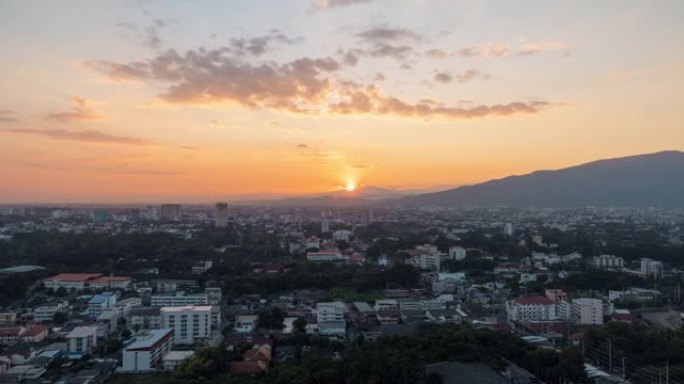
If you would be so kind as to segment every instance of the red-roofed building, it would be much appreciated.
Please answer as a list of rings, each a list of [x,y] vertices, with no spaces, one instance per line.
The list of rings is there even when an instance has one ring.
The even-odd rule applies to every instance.
[[[556,303],[545,296],[528,296],[526,297],[521,297],[506,302],[506,311],[509,321],[514,322],[529,320],[534,320],[545,321],[557,319],[556,308]]]
[[[22,334],[21,338],[23,342],[32,342],[39,343],[43,341],[47,337],[48,333],[48,328],[43,326],[35,326],[28,329]]]
[[[11,345],[16,344],[20,341],[22,336],[26,332],[26,328],[22,327],[11,327],[7,328],[0,328],[0,344]]]
[[[125,289],[129,286],[131,281],[130,277],[108,276],[101,274],[75,273],[64,273],[46,279],[44,282],[45,287],[49,289],[56,289],[60,288],[81,290],[87,288],[92,288],[96,289],[101,288]]]
[[[262,361],[240,361],[238,362],[230,362],[230,369],[231,373],[238,374],[259,374],[268,371],[268,365]]]

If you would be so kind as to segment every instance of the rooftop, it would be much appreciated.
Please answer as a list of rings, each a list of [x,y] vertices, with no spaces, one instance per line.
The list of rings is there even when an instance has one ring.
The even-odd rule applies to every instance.
[[[136,336],[135,341],[125,348],[125,351],[139,350],[143,350],[152,348],[166,338],[173,335],[173,329],[160,329],[156,330],[151,330],[147,331],[143,334]]]

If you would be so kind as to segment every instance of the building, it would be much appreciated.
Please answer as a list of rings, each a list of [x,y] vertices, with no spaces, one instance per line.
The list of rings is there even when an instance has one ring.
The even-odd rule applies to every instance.
[[[34,316],[34,321],[39,323],[46,322],[52,322],[54,317],[55,313],[64,311],[65,307],[63,303],[59,303],[57,304],[49,305],[45,305],[34,308],[33,314]]]
[[[545,296],[528,296],[526,297],[521,297],[506,302],[505,307],[509,321],[541,320],[543,321],[550,320],[554,320],[557,318],[556,311],[556,303]]]
[[[562,301],[567,301],[568,297],[567,293],[560,289],[546,289],[545,292],[545,296],[555,303],[558,303]]]
[[[131,281],[130,277],[110,276],[105,276],[101,274],[73,273],[66,273],[47,278],[44,282],[45,288],[55,290],[60,288],[80,290],[87,288],[100,289],[100,288],[123,289],[127,289],[130,285]]]
[[[418,264],[421,269],[426,270],[432,270],[439,271],[441,264],[441,255],[437,253],[438,254],[432,253],[422,253],[418,258]]]
[[[450,259],[459,261],[465,259],[467,254],[466,250],[462,247],[458,246],[453,246],[449,248],[449,250],[448,254]]]
[[[258,325],[258,315],[242,315],[236,317],[235,321],[234,330],[237,333],[251,333],[255,331]]]
[[[17,344],[21,339],[21,338],[26,331],[26,328],[22,327],[11,327],[7,328],[0,328],[0,344],[8,345]]]
[[[81,326],[73,329],[66,337],[69,352],[74,353],[89,354],[97,344],[97,327]]]
[[[345,259],[339,250],[324,250],[326,251],[307,252],[307,261],[341,261]]]
[[[368,225],[372,224],[374,220],[373,209],[370,207],[364,211],[363,219],[363,223],[367,225]]]
[[[346,305],[341,302],[323,302],[317,304],[317,321],[320,335],[341,336],[346,334],[346,326],[345,315],[348,311]]]
[[[122,300],[118,300],[114,307],[117,311],[119,317],[124,318],[128,316],[132,308],[142,306],[142,299],[138,297],[127,298]]]
[[[603,324],[603,304],[601,300],[588,298],[579,298],[572,301],[572,313],[573,317],[577,322],[578,324],[589,325],[599,325]]]
[[[47,327],[41,326],[33,326],[24,332],[21,337],[22,342],[39,343],[45,340],[48,335],[49,331]]]
[[[100,326],[100,329],[106,336],[115,332],[118,326],[118,321],[119,317],[118,315],[118,311],[114,309],[106,309],[99,314],[96,319],[97,324]]]
[[[213,267],[213,261],[209,260],[204,260],[193,263],[192,270],[192,274],[202,274],[206,272]]]
[[[222,297],[220,291],[217,292],[213,290],[200,293],[195,293],[189,294],[182,291],[171,294],[166,294],[152,295],[150,299],[150,305],[159,307],[176,306],[208,305],[219,305]]]
[[[662,278],[664,274],[664,267],[662,262],[653,260],[649,258],[641,258],[641,266],[640,271],[642,276],[646,277]]]
[[[109,214],[107,210],[103,209],[95,209],[93,212],[92,216],[94,224],[95,223],[102,223],[106,222],[109,216]]]
[[[173,329],[148,330],[144,334],[138,335],[132,343],[124,348],[122,354],[122,366],[121,370],[127,372],[142,372],[151,371],[163,367],[163,357],[170,351],[173,344],[174,337],[174,333]]]
[[[594,256],[593,261],[594,267],[601,269],[622,269],[624,265],[624,261],[622,257],[614,256],[616,255],[610,255],[605,254],[598,256]]]
[[[512,223],[505,223],[502,227],[502,232],[504,236],[513,236],[514,232],[514,227]]]
[[[147,329],[157,329],[161,328],[161,307],[132,307],[126,317],[126,323],[128,328]]]
[[[193,351],[169,351],[162,357],[162,361],[163,369],[168,371],[172,371],[177,365],[181,363],[185,360],[194,356],[195,352]]]
[[[105,310],[113,308],[116,303],[117,297],[114,292],[102,292],[104,293],[94,295],[88,302],[88,313],[90,317],[96,318],[101,313]]]
[[[3,312],[1,313],[0,314],[0,324],[11,324],[15,322],[18,315],[14,312]]]
[[[322,213],[321,222],[321,231],[322,233],[326,233],[330,232],[330,222],[329,220],[324,213]]]
[[[179,204],[163,204],[160,211],[161,219],[170,220],[180,220],[182,213],[182,206]]]
[[[174,330],[174,344],[194,344],[199,342],[208,340],[212,335],[212,331],[218,331],[220,324],[220,307],[216,306],[184,306],[180,307],[163,307],[160,312],[161,320],[161,328],[169,328]]]
[[[227,209],[228,205],[225,203],[217,203],[216,206],[216,210],[215,227],[220,228],[226,228],[228,224],[228,214]]]

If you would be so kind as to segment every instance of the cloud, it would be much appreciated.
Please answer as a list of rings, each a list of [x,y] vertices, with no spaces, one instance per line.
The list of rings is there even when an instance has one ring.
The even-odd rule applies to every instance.
[[[246,55],[259,56],[265,53],[269,45],[277,44],[288,45],[297,44],[303,40],[300,38],[291,38],[277,30],[271,30],[269,34],[266,35],[248,38],[235,38],[231,39],[232,48],[234,53],[238,55]]]
[[[506,104],[486,105],[478,105],[467,107],[451,107],[419,102],[414,104],[398,98],[385,96],[379,93],[378,89],[373,86],[369,86],[362,88],[352,86],[347,91],[346,100],[329,106],[332,112],[342,114],[365,114],[384,115],[411,118],[427,118],[438,117],[450,119],[469,119],[518,114],[533,114],[541,112],[545,108],[551,106],[550,102],[540,100],[511,102]]]
[[[452,81],[453,77],[450,75],[446,73],[438,73],[434,75],[434,80],[443,83],[449,83]]]
[[[303,144],[298,144],[297,143],[296,148],[301,149],[307,149],[309,145],[301,143]]]
[[[70,122],[102,119],[102,116],[97,114],[86,99],[77,96],[71,97],[72,107],[69,111],[56,112],[48,114],[45,118],[49,120],[60,122]]]
[[[313,0],[312,4],[314,8],[322,10],[338,7],[351,5],[358,4],[370,3],[374,0]]]
[[[366,165],[362,164],[355,164],[350,166],[352,167],[350,168],[359,169],[363,169],[370,168]]]
[[[127,37],[142,41],[143,45],[149,48],[156,49],[160,48],[163,43],[161,36],[161,31],[169,26],[172,20],[165,20],[157,17],[146,11],[144,13],[149,20],[149,25],[143,26],[131,21],[121,21],[116,24],[116,26],[132,34]]]
[[[54,140],[65,140],[92,143],[138,145],[145,145],[152,144],[147,140],[133,137],[112,135],[98,131],[93,130],[77,131],[72,131],[60,129],[1,129],[0,131],[9,133],[42,136]]]
[[[464,57],[483,58],[491,58],[502,57],[507,54],[509,49],[507,45],[499,43],[492,43],[488,44],[473,45],[466,47],[460,49],[455,52],[456,55]]]
[[[14,112],[10,110],[0,110],[0,123],[12,123],[20,121],[15,117],[14,116]]]
[[[561,43],[553,42],[522,42],[517,49],[517,54],[525,56],[535,55],[544,51],[557,51],[561,53],[566,56],[570,54],[571,50],[569,46],[565,44]]]
[[[404,28],[398,28],[376,27],[356,34],[357,37],[364,41],[369,43],[390,42],[403,42],[410,41],[417,42],[421,40],[420,35],[410,29]]]
[[[442,59],[446,58],[449,54],[445,51],[440,49],[432,49],[425,52],[426,56],[430,58],[437,59]]]
[[[183,54],[170,50],[147,61],[128,64],[121,64],[98,61],[89,66],[116,78],[122,73],[135,73],[138,80],[167,85],[158,97],[169,103],[189,104],[234,103],[248,108],[286,111],[298,114],[368,114],[415,118],[440,117],[450,119],[477,118],[509,115],[519,113],[537,113],[552,104],[544,101],[520,102],[492,105],[472,105],[467,108],[415,103],[384,94],[373,84],[361,84],[338,78],[343,64],[332,57],[314,58],[306,57],[283,63],[268,61],[260,63],[251,63],[230,55],[225,49],[219,48],[212,50],[202,49],[189,51]],[[455,77],[456,81],[465,81],[483,74],[466,72]]]

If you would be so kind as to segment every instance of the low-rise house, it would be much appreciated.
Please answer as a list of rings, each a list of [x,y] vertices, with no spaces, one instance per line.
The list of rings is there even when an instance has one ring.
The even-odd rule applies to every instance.
[[[241,315],[236,317],[234,327],[234,331],[237,333],[251,333],[255,331],[257,327],[258,323],[258,315]]]

